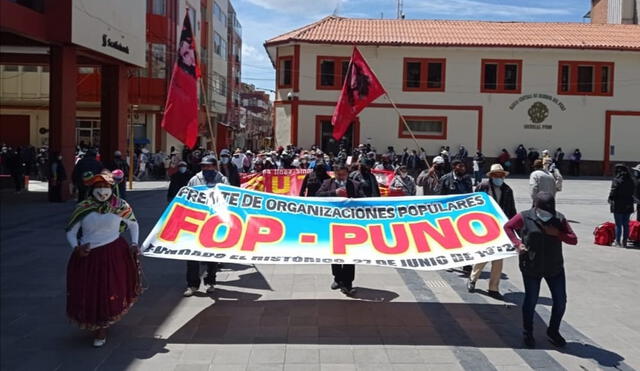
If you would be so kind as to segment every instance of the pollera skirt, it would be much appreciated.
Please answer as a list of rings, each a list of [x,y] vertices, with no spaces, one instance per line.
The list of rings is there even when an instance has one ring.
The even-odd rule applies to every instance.
[[[69,260],[67,270],[67,316],[82,329],[95,330],[108,327],[122,318],[135,302],[142,291],[140,279],[140,268],[138,257],[131,253],[128,243],[121,237],[108,244],[91,249],[88,256],[82,257],[74,251]]]

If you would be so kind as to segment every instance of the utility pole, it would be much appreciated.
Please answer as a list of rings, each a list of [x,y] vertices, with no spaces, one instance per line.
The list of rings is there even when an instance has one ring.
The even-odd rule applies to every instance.
[[[403,0],[397,0],[397,19],[404,19],[403,6]]]

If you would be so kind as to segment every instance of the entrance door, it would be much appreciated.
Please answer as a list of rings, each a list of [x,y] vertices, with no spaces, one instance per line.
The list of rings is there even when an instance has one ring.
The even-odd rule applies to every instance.
[[[353,122],[343,137],[337,142],[333,137],[333,127],[331,123],[331,116],[320,116],[317,120],[319,139],[320,143],[319,144],[321,150],[326,153],[333,153],[334,155],[338,155],[340,144],[343,144],[347,151],[350,153],[352,148],[357,145],[355,142],[356,137],[355,136],[358,124],[357,122]]]
[[[27,115],[0,115],[0,142],[4,143],[15,148],[19,146],[24,147],[29,146],[30,142],[30,117]]]
[[[640,111],[610,111],[607,113],[610,133],[610,141],[608,150],[609,170],[611,170],[614,164],[621,163],[636,164],[640,158],[640,150],[638,146],[638,138],[640,138]]]

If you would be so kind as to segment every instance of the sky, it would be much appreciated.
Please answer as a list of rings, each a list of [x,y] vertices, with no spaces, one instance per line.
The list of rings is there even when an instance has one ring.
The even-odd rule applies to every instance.
[[[339,16],[357,18],[396,18],[396,0],[232,0],[242,26],[243,47],[242,52],[242,81],[254,85],[258,88],[266,91],[274,89],[275,72],[263,46],[265,40],[309,24],[334,13]],[[447,19],[501,21],[560,22],[584,22],[583,17],[590,7],[591,0],[546,0],[542,1],[528,0],[404,0],[404,11],[406,19]]]

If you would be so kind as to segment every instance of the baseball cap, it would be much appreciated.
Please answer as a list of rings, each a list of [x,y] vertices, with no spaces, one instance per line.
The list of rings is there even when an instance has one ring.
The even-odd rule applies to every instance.
[[[209,155],[203,157],[200,163],[202,165],[217,165],[217,161],[215,157],[211,155]]]
[[[439,156],[435,156],[433,159],[433,163],[438,164],[444,164],[445,162],[443,158],[444,157]]]
[[[231,154],[231,152],[227,149],[222,149],[220,152],[220,156],[230,156]]]

